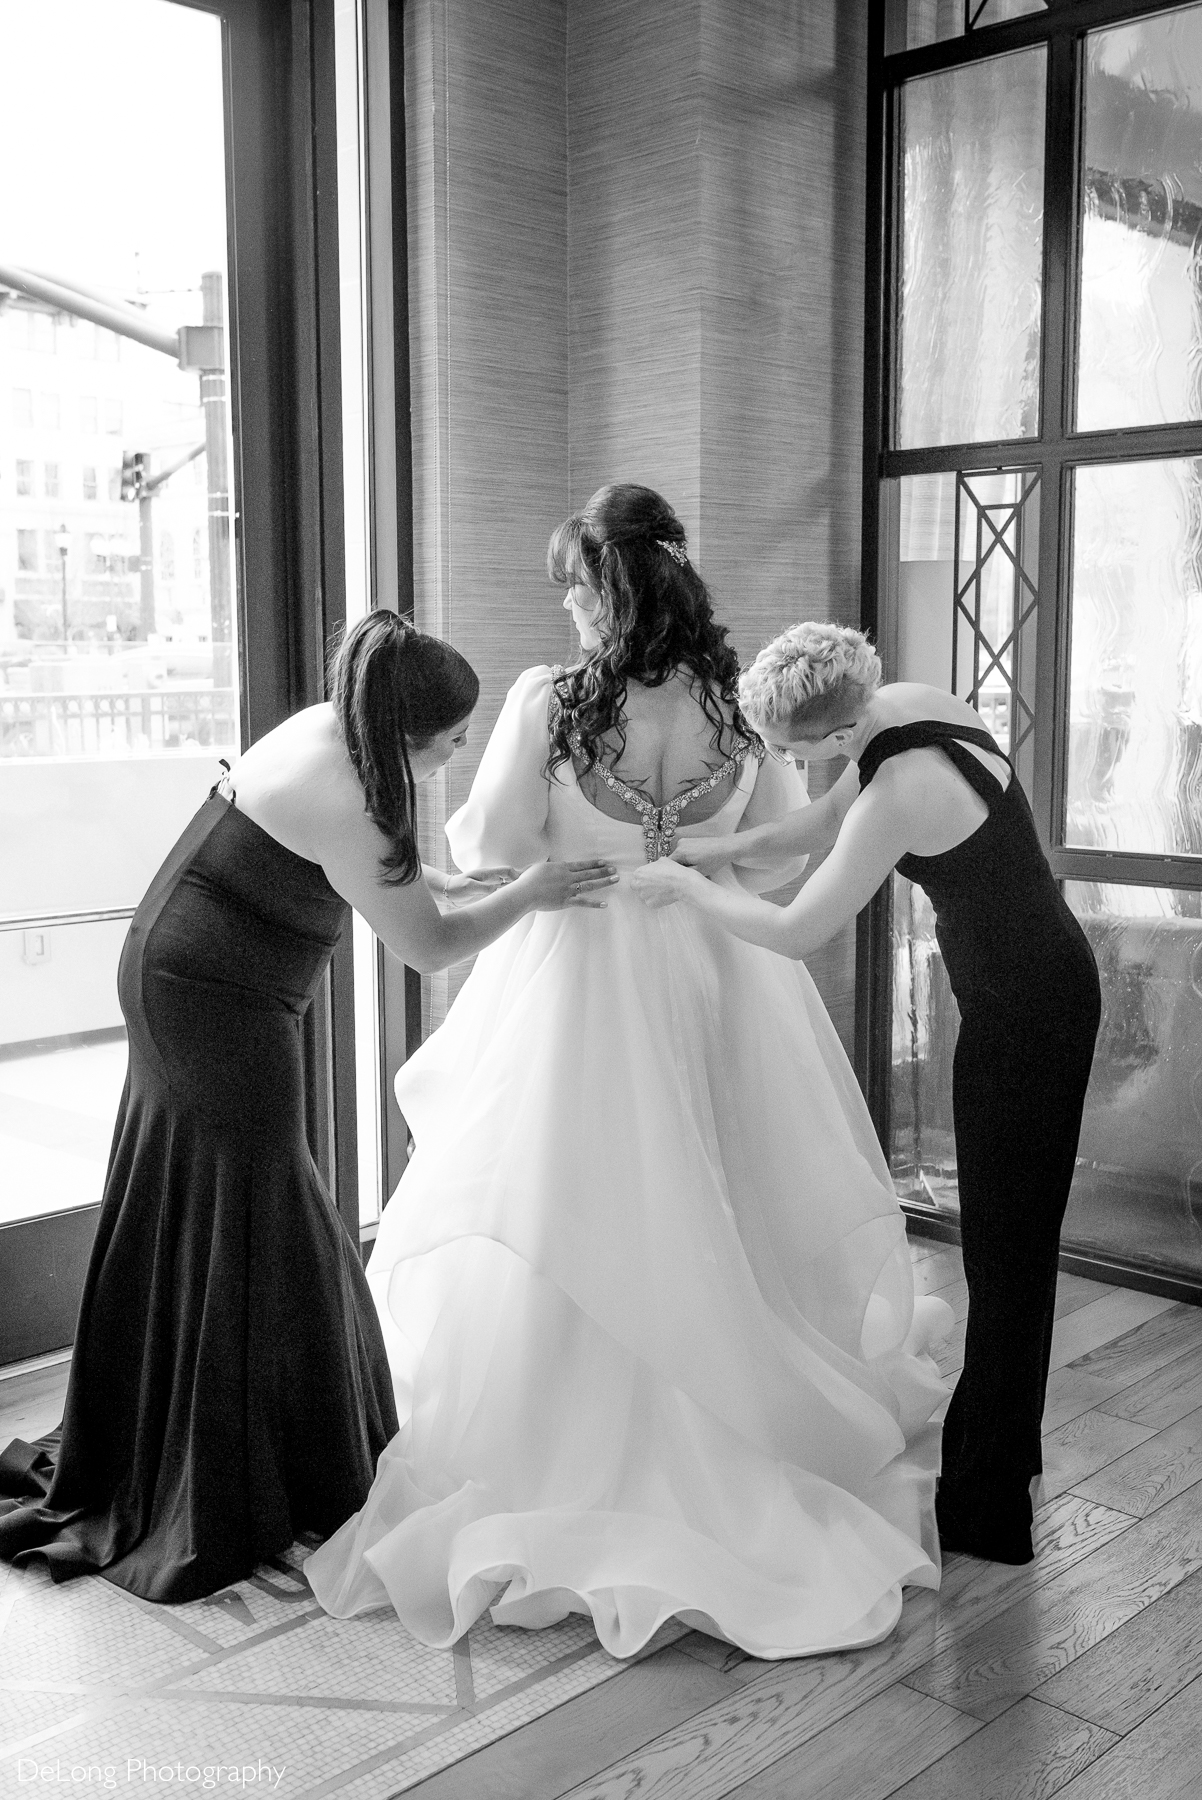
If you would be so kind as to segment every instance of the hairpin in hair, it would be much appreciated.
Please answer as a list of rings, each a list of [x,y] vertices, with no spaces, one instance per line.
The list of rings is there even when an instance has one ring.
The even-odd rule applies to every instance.
[[[667,540],[656,540],[657,544],[669,554],[677,564],[683,567],[688,561],[687,554],[683,545]]]

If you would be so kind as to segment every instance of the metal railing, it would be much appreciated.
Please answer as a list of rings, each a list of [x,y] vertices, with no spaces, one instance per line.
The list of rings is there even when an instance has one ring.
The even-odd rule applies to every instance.
[[[232,689],[158,689],[109,693],[0,693],[0,758],[123,754],[130,751],[171,751],[193,744],[207,747],[232,745],[235,740],[236,692]]]

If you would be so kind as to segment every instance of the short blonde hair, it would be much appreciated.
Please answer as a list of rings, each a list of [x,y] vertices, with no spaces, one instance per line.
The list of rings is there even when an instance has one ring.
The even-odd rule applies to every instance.
[[[739,696],[742,713],[753,726],[783,731],[789,739],[822,737],[848,719],[848,714],[858,714],[883,679],[879,655],[865,635],[856,629],[827,622],[803,622],[791,627],[766,646],[740,677]]]

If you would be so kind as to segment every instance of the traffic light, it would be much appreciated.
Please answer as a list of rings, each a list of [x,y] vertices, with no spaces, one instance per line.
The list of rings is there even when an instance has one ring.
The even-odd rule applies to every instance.
[[[132,502],[140,499],[145,485],[147,456],[141,452],[123,452],[120,488],[120,499],[125,502]]]

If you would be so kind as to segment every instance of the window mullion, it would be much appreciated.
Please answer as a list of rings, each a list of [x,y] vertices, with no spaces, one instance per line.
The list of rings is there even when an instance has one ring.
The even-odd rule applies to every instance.
[[[1076,98],[1075,48],[1080,39],[1061,35],[1049,45],[1045,155],[1043,310],[1041,337],[1041,441],[1044,456],[1040,522],[1039,583],[1040,604],[1036,624],[1036,719],[1033,762],[1033,811],[1045,848],[1060,841],[1066,742],[1068,592],[1064,574],[1069,541],[1068,492],[1062,457],[1069,402],[1073,331],[1072,284],[1069,272],[1073,253],[1078,128]]]

